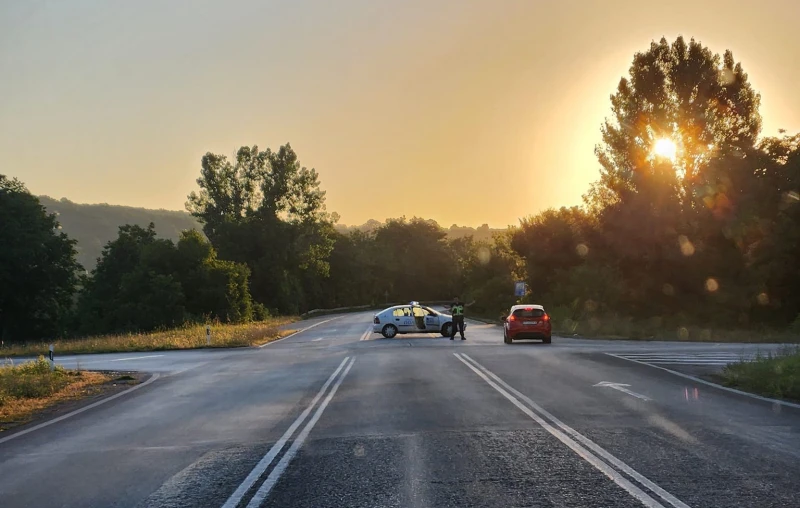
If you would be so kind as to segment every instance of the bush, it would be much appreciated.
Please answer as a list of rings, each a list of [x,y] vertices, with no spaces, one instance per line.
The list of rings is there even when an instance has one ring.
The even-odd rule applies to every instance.
[[[257,301],[252,304],[252,315],[254,321],[263,321],[269,319],[272,315],[269,309],[265,306]]]
[[[769,354],[764,356],[759,355],[754,361],[743,361],[726,366],[721,374],[724,385],[737,388],[764,396],[789,399],[800,401],[800,347],[785,348],[776,355]]]
[[[58,366],[52,372],[48,360],[41,356],[37,360],[24,363],[20,365],[0,367],[0,405],[4,405],[10,398],[34,398],[45,397],[57,392],[69,384],[69,377],[62,367]]]

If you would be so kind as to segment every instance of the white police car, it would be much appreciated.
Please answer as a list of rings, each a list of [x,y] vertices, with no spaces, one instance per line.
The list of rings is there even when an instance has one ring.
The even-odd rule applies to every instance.
[[[437,311],[429,307],[421,305],[417,302],[410,302],[409,304],[390,307],[374,315],[373,322],[373,333],[380,333],[387,338],[394,338],[397,334],[420,333],[439,333],[443,336],[450,336],[453,324],[451,315]]]

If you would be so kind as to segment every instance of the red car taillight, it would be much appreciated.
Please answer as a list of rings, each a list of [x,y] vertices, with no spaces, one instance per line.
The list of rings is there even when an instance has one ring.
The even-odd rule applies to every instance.
[[[550,320],[550,316],[546,314],[543,316],[543,320],[547,322],[551,321]]]
[[[375,316],[373,321],[375,325],[376,324],[380,324],[380,320],[378,316]]]

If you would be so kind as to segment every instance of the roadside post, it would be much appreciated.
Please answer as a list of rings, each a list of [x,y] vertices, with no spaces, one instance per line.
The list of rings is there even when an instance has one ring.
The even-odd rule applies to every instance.
[[[50,367],[51,371],[54,371],[55,366],[54,359],[54,344],[50,344],[49,347],[49,359]]]
[[[211,334],[210,325],[207,325],[206,330],[206,342],[209,347],[211,343]]]

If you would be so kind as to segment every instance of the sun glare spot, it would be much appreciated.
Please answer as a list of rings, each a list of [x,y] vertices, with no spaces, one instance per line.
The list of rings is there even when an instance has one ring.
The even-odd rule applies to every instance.
[[[676,157],[677,152],[677,148],[675,144],[672,140],[666,138],[662,138],[657,140],[654,146],[653,151],[656,156],[668,159],[674,162]]]

